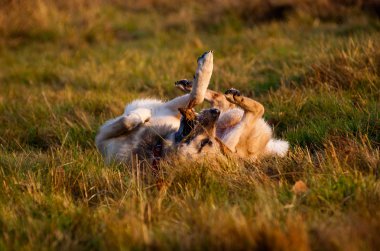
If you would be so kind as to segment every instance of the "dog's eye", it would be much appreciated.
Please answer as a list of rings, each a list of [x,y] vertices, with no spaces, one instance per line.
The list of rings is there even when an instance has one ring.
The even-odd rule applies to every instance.
[[[198,151],[198,153],[200,153],[204,147],[205,146],[207,145],[212,146],[212,141],[208,138],[206,138],[201,141],[201,145]]]
[[[207,145],[211,145],[210,146],[212,145],[212,141],[208,138],[204,139],[201,141],[201,146],[202,148]]]

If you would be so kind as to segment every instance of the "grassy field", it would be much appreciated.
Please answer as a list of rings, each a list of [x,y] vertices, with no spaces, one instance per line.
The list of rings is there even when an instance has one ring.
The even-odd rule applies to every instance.
[[[173,249],[194,250],[213,249],[236,250],[374,250],[380,246],[380,119],[380,20],[356,6],[331,5],[329,9],[292,6],[273,17],[271,9],[263,14],[259,5],[253,7],[246,1],[234,6],[232,1],[211,1],[205,5],[183,0],[183,7],[173,7],[170,0],[146,0],[133,4],[128,1],[48,1],[2,1],[0,9],[0,250],[158,250]],[[198,163],[163,163],[159,177],[136,166],[117,165],[105,166],[93,143],[97,129],[105,120],[121,114],[126,103],[141,97],[173,98],[181,93],[174,88],[174,81],[183,78],[191,78],[196,66],[196,59],[203,51],[214,49],[214,71],[210,87],[221,91],[234,87],[263,103],[266,109],[265,117],[275,129],[275,135],[291,142],[291,152],[284,158],[269,158],[256,162],[229,159]],[[258,17],[248,13],[262,13]]]

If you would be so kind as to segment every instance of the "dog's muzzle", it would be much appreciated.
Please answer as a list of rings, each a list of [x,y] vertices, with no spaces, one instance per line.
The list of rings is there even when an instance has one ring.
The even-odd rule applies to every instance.
[[[211,108],[210,111],[211,115],[215,118],[217,118],[215,119],[219,118],[220,112],[220,110],[215,108]]]

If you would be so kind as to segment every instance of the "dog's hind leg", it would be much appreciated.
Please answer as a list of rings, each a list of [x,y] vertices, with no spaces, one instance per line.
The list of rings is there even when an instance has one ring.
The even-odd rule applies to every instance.
[[[96,137],[95,141],[98,148],[101,148],[102,143],[106,140],[117,137],[131,131],[142,124],[149,120],[151,116],[151,112],[150,109],[142,108],[138,108],[126,115],[123,115],[111,120],[107,121],[100,129]]]

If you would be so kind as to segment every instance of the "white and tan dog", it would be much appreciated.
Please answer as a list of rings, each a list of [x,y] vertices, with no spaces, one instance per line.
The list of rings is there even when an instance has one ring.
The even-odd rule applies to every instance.
[[[96,145],[108,163],[112,161],[131,163],[135,160],[144,161],[151,165],[155,166],[159,160],[173,154],[194,159],[206,156],[211,156],[215,157],[221,154],[231,153],[240,157],[256,159],[262,156],[274,154],[284,156],[288,150],[288,143],[285,141],[273,139],[271,127],[262,119],[264,107],[259,103],[249,98],[242,96],[238,90],[228,89],[224,95],[207,89],[211,78],[213,66],[213,54],[210,50],[197,59],[198,66],[193,81],[183,80],[176,82],[176,86],[185,91],[189,91],[190,93],[176,98],[167,102],[153,99],[143,99],[134,101],[126,106],[124,114],[105,123],[100,129],[96,137]],[[210,103],[212,108],[204,110],[198,114],[192,109],[197,105],[202,103],[204,99]]]

